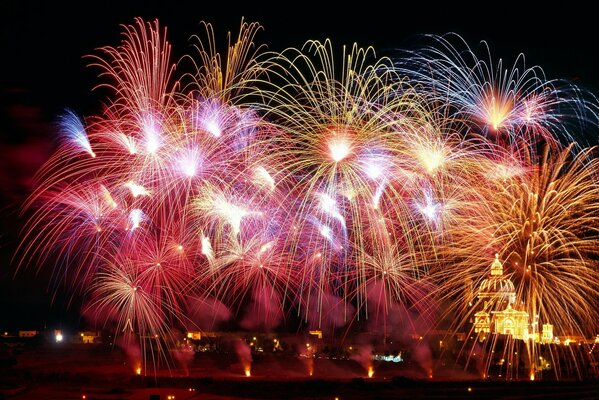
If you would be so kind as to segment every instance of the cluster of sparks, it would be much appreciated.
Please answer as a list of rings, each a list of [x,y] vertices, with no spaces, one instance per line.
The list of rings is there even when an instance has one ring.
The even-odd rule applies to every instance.
[[[578,334],[589,338],[599,331],[597,308],[593,303],[599,293],[599,211],[598,160],[593,149],[573,143],[573,137],[596,125],[593,100],[569,83],[546,80],[539,68],[525,68],[522,57],[510,68],[479,59],[458,37],[432,37],[433,45],[392,60],[353,45],[336,58],[331,42],[309,41],[303,48],[264,53],[252,42],[260,26],[244,23],[223,57],[216,50],[211,25],[205,24],[206,39],[195,38],[195,52],[176,65],[170,60],[170,46],[158,24],[137,23],[126,27],[120,46],[102,48],[92,59],[111,94],[101,115],[81,119],[70,110],[59,120],[65,138],[39,174],[37,188],[25,206],[30,217],[21,247],[22,263],[54,264],[53,277],[85,295],[87,308],[116,326],[118,334],[131,329],[141,338],[168,337],[173,327],[190,328],[193,299],[255,315],[256,326],[272,330],[292,313],[314,326],[340,322],[327,317],[331,304],[341,305],[344,322],[385,316],[399,310],[429,320],[441,317],[435,307],[446,302],[453,315],[463,315],[471,287],[486,277],[495,252],[505,259],[505,268],[529,314],[555,325],[557,334]],[[193,71],[175,79],[176,67],[191,66]]]

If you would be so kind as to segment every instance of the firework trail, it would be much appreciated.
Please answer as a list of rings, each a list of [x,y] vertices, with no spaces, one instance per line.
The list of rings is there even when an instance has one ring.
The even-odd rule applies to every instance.
[[[101,48],[90,60],[104,82],[97,87],[110,93],[102,114],[82,119],[69,110],[60,118],[61,144],[37,176],[37,186],[24,207],[28,220],[18,255],[23,266],[33,262],[52,269],[53,283],[71,285],[74,295],[84,295],[89,313],[105,316],[103,323],[142,348],[145,372],[167,360],[174,329],[192,329],[195,321],[209,321],[190,305],[214,309],[214,322],[234,316],[242,328],[273,330],[293,315],[317,329],[351,328],[363,319],[381,320],[385,340],[390,330],[385,321],[409,315],[406,329],[412,333],[450,318],[452,332],[469,331],[478,286],[483,282],[494,253],[499,253],[521,308],[537,323],[552,323],[557,335],[593,336],[599,328],[594,300],[599,293],[598,259],[599,199],[596,150],[572,143],[575,131],[596,124],[594,97],[563,81],[547,80],[540,68],[525,68],[523,55],[507,70],[501,60],[481,59],[457,36],[431,37],[434,44],[395,60],[377,57],[373,49],[355,45],[336,53],[331,42],[308,41],[302,48],[269,53],[253,43],[260,25],[243,23],[236,38],[230,35],[225,55],[218,53],[212,25],[203,23],[204,35],[192,38],[194,53],[173,64],[164,28],[139,20],[125,27],[121,45]],[[532,360],[540,352],[530,340],[512,343],[512,350],[525,349]],[[176,76],[177,68],[193,71]],[[493,340],[483,343],[491,353]]]
[[[480,55],[455,33],[439,37],[430,35],[426,37],[433,43],[419,50],[409,52],[397,62],[398,70],[406,74],[419,84],[420,91],[427,94],[430,101],[438,105],[442,113],[465,123],[474,133],[484,135],[492,141],[519,148],[524,143],[531,144],[545,143],[558,147],[565,141],[569,142],[576,141],[572,132],[596,125],[597,102],[593,95],[564,80],[548,80],[540,66],[527,67],[524,54],[520,53],[511,67],[501,59],[493,61],[488,43],[482,41]]]

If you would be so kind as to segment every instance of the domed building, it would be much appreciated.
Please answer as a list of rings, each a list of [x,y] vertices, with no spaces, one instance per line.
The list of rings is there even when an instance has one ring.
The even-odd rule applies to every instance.
[[[515,287],[511,280],[503,275],[503,266],[499,259],[499,255],[495,253],[495,259],[491,266],[490,276],[482,281],[479,287],[477,295],[478,299],[484,302],[484,308],[486,309],[492,303],[498,305],[500,304],[504,306],[515,303]]]
[[[516,297],[516,293],[514,285],[510,279],[503,275],[503,266],[497,253],[494,261],[491,265],[490,276],[482,281],[477,291],[476,295],[480,309],[474,315],[474,331],[479,334],[480,340],[484,340],[487,333],[510,335],[515,339],[528,340],[529,316],[527,312],[515,309]]]

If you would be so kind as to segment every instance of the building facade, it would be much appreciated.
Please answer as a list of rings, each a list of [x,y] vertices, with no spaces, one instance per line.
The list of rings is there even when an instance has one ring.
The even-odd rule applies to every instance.
[[[510,279],[503,274],[503,265],[499,259],[499,255],[495,254],[495,259],[491,265],[490,273],[488,277],[481,282],[476,293],[476,308],[479,310],[474,313],[474,332],[478,334],[481,341],[486,339],[487,335],[491,333],[495,334],[510,335],[515,339],[524,340],[529,340],[529,316],[527,312],[522,310],[517,309],[516,300],[516,291],[514,285]]]

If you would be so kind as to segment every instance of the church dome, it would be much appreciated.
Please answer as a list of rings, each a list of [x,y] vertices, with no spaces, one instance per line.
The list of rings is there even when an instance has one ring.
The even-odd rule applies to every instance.
[[[511,280],[502,276],[500,278],[496,277],[487,278],[482,281],[479,288],[479,292],[484,293],[504,293],[506,294],[515,292],[515,287]]]
[[[491,266],[491,272],[490,276],[482,281],[479,287],[478,294],[479,298],[506,298],[512,304],[515,300],[515,287],[511,280],[503,276],[503,267],[498,254],[496,254],[495,259]]]

